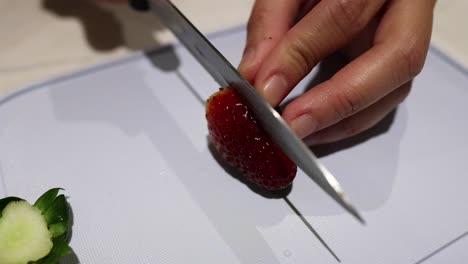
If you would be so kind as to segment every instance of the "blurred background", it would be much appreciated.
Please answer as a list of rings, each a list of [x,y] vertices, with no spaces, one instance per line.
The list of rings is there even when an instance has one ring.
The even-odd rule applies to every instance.
[[[0,1],[0,96],[27,85],[125,56],[143,49],[151,49],[173,42],[174,38],[152,15],[137,13],[122,5],[97,4],[91,0],[21,0],[7,1]],[[468,69],[468,15],[468,0],[439,0],[437,4],[432,43],[458,63]],[[172,0],[205,34],[241,25],[246,24],[254,0]]]

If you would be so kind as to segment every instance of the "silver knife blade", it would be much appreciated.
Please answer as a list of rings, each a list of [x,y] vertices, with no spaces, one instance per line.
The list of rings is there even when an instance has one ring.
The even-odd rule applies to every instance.
[[[345,196],[345,194],[339,183],[335,178],[318,160],[302,140],[297,137],[278,113],[259,95],[251,84],[241,76],[235,68],[203,35],[183,14],[181,11],[168,0],[149,0],[151,9],[198,61],[209,73],[221,87],[230,87],[236,90],[239,94],[245,98],[248,106],[253,112],[257,120],[274,141],[290,159],[310,177],[327,193],[352,215],[362,223],[365,222],[358,212],[350,203]]]

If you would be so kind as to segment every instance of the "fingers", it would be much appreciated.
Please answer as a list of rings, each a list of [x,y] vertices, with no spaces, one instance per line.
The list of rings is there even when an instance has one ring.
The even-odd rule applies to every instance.
[[[322,0],[300,21],[293,27],[289,30],[283,38],[271,52],[269,57],[265,60],[257,74],[254,85],[265,98],[274,106],[278,105],[295,85],[308,74],[317,63],[343,46],[362,30],[375,15],[386,0]]]
[[[265,60],[266,57],[292,25],[299,10],[302,0],[257,0],[254,5],[249,21],[247,31],[248,30],[246,47],[244,51],[244,56],[239,66],[239,70],[247,80],[252,81],[257,72],[260,67],[261,62]]]
[[[358,113],[347,118],[306,138],[305,142],[310,145],[324,144],[334,142],[345,139],[358,134],[367,130],[374,126],[392,111],[408,96],[412,84],[408,82],[374,104]]]
[[[411,1],[397,0],[389,3],[389,9],[382,19],[375,38],[374,46],[345,67],[336,74],[329,80],[315,87],[288,105],[284,111],[283,116],[300,137],[304,137],[330,126],[362,110],[375,103],[398,87],[412,79],[418,74],[423,67],[429,44],[432,24],[432,5],[429,0],[415,0]]]

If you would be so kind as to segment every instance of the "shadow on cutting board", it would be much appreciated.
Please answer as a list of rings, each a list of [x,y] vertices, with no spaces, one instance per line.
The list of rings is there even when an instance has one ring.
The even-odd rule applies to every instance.
[[[90,46],[95,50],[104,52],[113,50],[120,47],[125,47],[131,50],[144,50],[159,47],[160,45],[157,40],[152,34],[163,29],[163,27],[157,19],[149,14],[140,13],[133,10],[124,4],[105,4],[99,5],[95,3],[97,1],[81,0],[68,1],[58,0],[42,0],[42,7],[47,11],[60,17],[77,19],[83,27],[83,31]]]
[[[221,167],[230,175],[236,179],[240,182],[244,184],[251,190],[261,196],[265,198],[272,199],[281,199],[286,197],[290,193],[292,189],[292,185],[282,190],[276,191],[269,191],[261,188],[246,179],[239,170],[229,165],[220,155],[216,150],[214,146],[210,142],[207,137],[208,144],[208,148],[210,152]]]

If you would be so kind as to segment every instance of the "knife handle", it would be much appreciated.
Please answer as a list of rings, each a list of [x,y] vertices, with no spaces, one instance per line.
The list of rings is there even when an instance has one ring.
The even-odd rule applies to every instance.
[[[137,11],[142,11],[140,12],[148,11],[150,8],[149,4],[147,0],[129,0],[129,4],[131,8]]]

